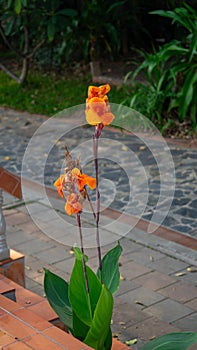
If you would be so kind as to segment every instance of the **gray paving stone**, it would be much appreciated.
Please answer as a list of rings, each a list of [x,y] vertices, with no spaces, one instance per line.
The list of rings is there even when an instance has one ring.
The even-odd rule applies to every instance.
[[[130,281],[125,279],[126,280],[121,280],[120,283],[118,291],[116,292],[116,296],[120,296],[120,295],[128,293],[130,291],[135,289],[139,287],[139,283],[138,285],[135,280]]]
[[[196,311],[197,311],[197,297],[192,300],[186,303],[185,302],[185,306],[187,306],[192,309]]]
[[[144,247],[143,245],[139,244],[134,241],[132,241],[132,240],[125,237],[121,239],[120,238],[120,243],[123,249],[122,256],[123,254],[123,256],[128,254],[129,253],[141,251]]]
[[[26,276],[25,277],[25,288],[29,290],[33,290],[31,289],[35,287],[39,284],[38,283],[31,279]]]
[[[128,303],[129,304],[140,306],[141,310],[142,309],[149,306],[159,302],[160,301],[166,298],[160,294],[150,290],[147,290],[147,289],[143,287],[140,287],[133,290],[127,292],[119,296],[120,300],[121,300]]]
[[[174,300],[178,301],[182,303],[185,303],[190,300],[194,299],[197,295],[197,287],[194,286],[190,284],[186,283],[182,281],[179,281],[171,285],[159,290],[158,292],[163,295]]]
[[[147,288],[154,291],[160,290],[160,289],[170,285],[174,285],[177,281],[177,279],[162,273],[157,271],[154,271],[139,277],[135,279],[135,281],[136,283],[141,285],[145,288]]]
[[[192,314],[185,317],[174,322],[173,323],[174,326],[179,328],[184,331],[196,332],[197,330],[197,312],[192,313]]]
[[[14,247],[24,254],[31,255],[36,254],[36,257],[39,252],[44,251],[51,249],[53,250],[55,246],[55,244],[54,242],[50,243],[42,240],[40,239],[35,239],[31,240],[31,244],[29,244],[29,242],[20,243],[15,245]]]
[[[148,263],[147,266],[163,273],[169,274],[173,274],[179,271],[181,271],[187,268],[188,266],[189,265],[177,259],[172,258],[167,256],[164,257],[156,261]]]
[[[165,257],[165,255],[160,252],[154,250],[147,247],[145,247],[139,251],[131,252],[126,255],[126,258],[128,258],[128,260],[132,260],[136,262],[138,262],[146,266],[151,262],[153,261],[157,261],[157,260]]]
[[[74,257],[67,257],[69,258],[56,262],[54,262],[53,265],[56,269],[60,270],[65,273],[70,274],[71,274],[74,263]]]
[[[14,247],[21,244],[25,242],[31,241],[35,238],[21,230],[17,230],[19,231],[11,232],[7,231],[7,238],[8,244],[10,247]]]
[[[158,318],[163,321],[170,323],[174,322],[186,316],[190,315],[193,311],[193,310],[173,300],[169,299],[166,299],[161,301],[156,304],[146,308],[146,313]]]
[[[142,342],[141,344],[142,339],[145,342],[149,342],[156,337],[162,336],[163,335],[169,333],[180,331],[180,329],[179,328],[169,324],[155,317],[150,317],[150,318],[143,320],[143,321],[128,327],[127,330],[132,336],[132,339],[137,338],[138,338],[137,349],[140,349],[143,344]]]
[[[54,245],[55,246],[50,246],[45,248],[47,249],[37,252],[36,255],[39,258],[37,259],[41,259],[48,264],[53,264],[60,261],[65,260],[67,253],[66,249],[63,247],[58,246],[58,247]]]
[[[128,280],[132,280],[139,276],[143,275],[147,273],[151,272],[151,269],[144,266],[138,263],[131,261],[129,262],[122,265],[124,266],[120,266],[120,271],[123,277],[123,278],[127,278]]]
[[[182,272],[178,278],[178,279],[195,286],[197,286],[197,272],[191,273],[189,272],[185,269],[180,272]],[[191,269],[196,269],[196,267],[194,267],[190,266]]]
[[[123,301],[119,298],[115,297],[113,315],[113,323],[119,324],[123,323],[123,327],[124,325],[126,329],[127,328],[131,325],[133,325],[139,322],[141,322],[151,317],[147,314],[146,313],[136,309],[136,308],[129,303]]]

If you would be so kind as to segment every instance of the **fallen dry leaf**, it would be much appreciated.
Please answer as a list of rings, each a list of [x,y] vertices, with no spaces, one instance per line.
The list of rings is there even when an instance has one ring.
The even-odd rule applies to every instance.
[[[140,301],[137,301],[136,299],[135,304],[137,304],[142,306],[146,306]]]
[[[192,272],[197,272],[197,268],[193,267],[188,267],[187,270],[189,272],[194,273]]]
[[[137,343],[138,339],[136,338],[129,340],[125,342],[127,346],[128,345],[133,345]]]
[[[39,273],[43,273],[43,269],[41,268],[42,269],[38,269],[37,272]]]
[[[186,274],[186,272],[179,272],[174,275],[177,277],[182,276]]]
[[[140,148],[138,149],[142,151],[146,149],[146,146],[143,145],[139,147]]]

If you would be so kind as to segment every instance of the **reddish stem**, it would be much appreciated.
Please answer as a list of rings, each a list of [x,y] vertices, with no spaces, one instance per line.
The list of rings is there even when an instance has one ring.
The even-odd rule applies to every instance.
[[[95,165],[96,183],[96,226],[96,238],[98,255],[99,263],[99,268],[101,274],[102,268],[101,249],[99,232],[99,228],[100,208],[100,198],[99,187],[98,168],[98,140],[101,134],[102,128],[103,128],[102,125],[99,129],[99,126],[95,128],[95,135],[93,135],[93,141],[94,161]]]
[[[78,213],[77,215],[76,213],[77,222],[79,230],[80,239],[82,255],[82,259],[84,274],[85,282],[86,286],[86,290],[89,295],[89,286],[87,272],[85,260],[84,255],[84,253],[83,238],[81,224],[81,220],[80,213]]]

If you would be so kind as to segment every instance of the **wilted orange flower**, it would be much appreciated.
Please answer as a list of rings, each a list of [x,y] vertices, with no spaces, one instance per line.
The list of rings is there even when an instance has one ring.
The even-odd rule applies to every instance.
[[[103,85],[98,87],[94,86],[89,86],[88,91],[88,99],[90,99],[94,97],[97,97],[102,98],[107,97],[106,95],[110,90],[110,85],[108,84]]]
[[[64,175],[62,175],[55,181],[54,185],[57,189],[58,190],[58,194],[63,198],[64,196],[63,192],[64,184]]]
[[[109,125],[113,120],[114,119],[114,115],[110,112],[110,108],[107,95],[106,95],[110,90],[110,86],[107,84],[98,87],[94,86],[89,86],[88,93],[88,97],[86,100],[86,118],[87,122],[91,125],[99,125],[97,124]]]
[[[93,190],[96,186],[96,179],[85,174],[82,174],[78,168],[74,168],[73,170],[72,168],[72,176],[77,179],[78,187],[79,191],[81,191],[83,190],[85,185],[88,185],[91,190]]]
[[[67,201],[65,207],[65,211],[66,211],[68,215],[72,215],[73,213],[77,214],[82,211],[82,205],[78,200],[78,195],[74,193],[72,193],[67,196]]]

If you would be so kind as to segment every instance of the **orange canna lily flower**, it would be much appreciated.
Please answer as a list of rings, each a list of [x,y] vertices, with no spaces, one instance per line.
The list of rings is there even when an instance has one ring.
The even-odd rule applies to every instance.
[[[78,188],[80,192],[83,190],[85,185],[88,185],[91,190],[93,190],[96,186],[96,179],[85,174],[81,174],[80,170],[78,168],[74,168],[73,170],[72,168],[72,176],[76,178],[78,183]]]
[[[72,215],[73,213],[77,214],[82,211],[82,206],[80,202],[78,202],[78,195],[74,193],[72,193],[68,195],[67,200],[65,207],[65,211],[66,211],[68,215]]]
[[[91,125],[97,125],[99,124],[108,125],[113,121],[114,117],[114,116],[110,111],[110,109],[107,95],[106,95],[110,90],[110,86],[107,84],[99,87],[91,86],[89,87],[88,92],[88,97],[86,100],[86,118],[87,122]]]
[[[110,85],[108,84],[103,85],[98,87],[94,86],[89,86],[88,91],[88,99],[90,99],[94,97],[97,97],[101,98],[105,97],[105,96],[110,90]]]
[[[114,118],[114,116],[111,112],[105,113],[101,116],[99,118],[99,115],[94,112],[90,110],[86,110],[86,119],[88,123],[88,124],[93,125],[103,124],[105,126],[110,125]]]
[[[64,184],[64,175],[62,175],[55,181],[54,186],[57,188],[58,192],[58,194],[61,195],[59,196],[63,198],[64,196],[63,192]]]

